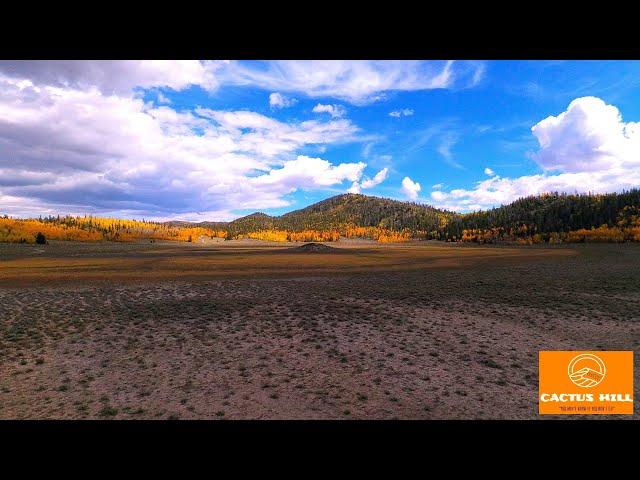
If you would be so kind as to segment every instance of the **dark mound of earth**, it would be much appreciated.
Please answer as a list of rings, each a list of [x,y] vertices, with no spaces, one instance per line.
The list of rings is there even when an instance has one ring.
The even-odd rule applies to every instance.
[[[322,244],[318,243],[308,243],[300,246],[289,249],[288,250],[292,252],[303,252],[320,253],[336,252],[339,249]]]

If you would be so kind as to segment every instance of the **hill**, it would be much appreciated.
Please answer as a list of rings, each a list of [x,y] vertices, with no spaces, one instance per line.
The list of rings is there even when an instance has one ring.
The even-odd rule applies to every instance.
[[[403,232],[402,238],[394,237],[392,241],[413,237],[454,241],[471,241],[483,243],[524,240],[526,244],[544,241],[587,241],[594,238],[622,240],[635,240],[640,222],[640,189],[608,194],[578,194],[552,193],[526,197],[490,210],[462,214],[438,209],[428,205],[356,194],[338,195],[281,216],[271,216],[257,212],[230,222],[205,223],[200,226],[220,230],[227,230],[229,239],[245,235],[263,239],[266,232],[321,232],[336,231],[342,236],[366,236],[377,239],[393,232]],[[325,240],[312,235],[298,239],[304,241]],[[260,236],[255,236],[254,232],[261,232]],[[286,239],[293,240],[290,234]]]
[[[554,233],[558,234],[606,227],[606,229],[640,227],[640,190],[635,189],[621,193],[601,194],[567,194],[558,192],[521,198],[507,205],[487,210],[452,217],[445,228],[445,237],[461,239],[465,231],[476,230],[483,232],[493,231],[494,236],[513,237],[532,237],[537,234],[544,240],[548,241]]]
[[[554,193],[525,197],[503,206],[484,211],[463,214],[442,210],[426,205],[358,194],[345,194],[332,197],[304,208],[277,217],[257,212],[230,222],[168,222],[164,223],[92,217],[54,217],[20,220],[0,217],[0,242],[33,243],[40,232],[48,239],[94,241],[174,240],[190,242],[206,236],[231,239],[246,237],[263,240],[280,241],[322,242],[354,237],[368,238],[382,242],[406,241],[412,238],[489,243],[504,242],[535,243],[543,242],[626,241],[640,241],[640,189],[619,193],[590,195]]]
[[[271,216],[257,212],[230,222],[203,222],[200,226],[217,229],[226,229],[232,237],[261,230],[285,230],[290,232],[342,230],[348,227],[356,227],[375,228],[392,231],[408,230],[412,232],[430,232],[435,233],[457,214],[426,205],[358,194],[344,194],[332,197],[299,210],[293,211],[280,216]]]

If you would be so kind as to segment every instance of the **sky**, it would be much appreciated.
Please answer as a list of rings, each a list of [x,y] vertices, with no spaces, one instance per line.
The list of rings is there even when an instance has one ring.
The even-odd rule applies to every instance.
[[[94,215],[157,220],[225,221],[259,210],[276,216],[337,194],[351,192],[422,203],[462,213],[495,207],[528,195],[550,192],[615,192],[640,186],[640,61],[182,61],[0,61],[0,214],[29,218],[53,214]]]

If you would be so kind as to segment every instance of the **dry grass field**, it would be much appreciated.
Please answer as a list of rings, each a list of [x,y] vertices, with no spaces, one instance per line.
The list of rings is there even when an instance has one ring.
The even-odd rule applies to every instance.
[[[423,242],[384,246],[368,242],[338,242],[330,252],[304,252],[288,246],[251,241],[183,244],[54,243],[44,246],[0,244],[0,418],[231,419],[408,419],[537,418],[537,351],[544,349],[597,349],[640,350],[640,245],[576,245],[568,247],[482,247]],[[636,412],[640,395],[636,373]]]

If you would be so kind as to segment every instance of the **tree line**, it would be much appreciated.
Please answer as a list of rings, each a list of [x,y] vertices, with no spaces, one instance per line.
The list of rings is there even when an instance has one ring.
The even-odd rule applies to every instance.
[[[637,241],[637,229],[640,225],[638,218],[640,209],[640,190],[634,189],[622,193],[600,194],[566,194],[557,192],[521,198],[508,205],[484,211],[455,216],[451,218],[444,229],[444,239],[451,241],[478,241],[482,243],[493,243],[501,241],[518,241],[522,243],[594,241]]]
[[[89,241],[132,241],[144,239],[172,240],[189,242],[204,237],[232,239],[247,238],[284,242],[301,241],[335,241],[341,238],[366,238],[381,242],[400,242],[415,239],[486,243],[514,242],[518,244],[610,241],[615,242],[640,241],[640,190],[634,189],[622,193],[602,194],[579,194],[551,193],[522,198],[509,204],[488,210],[463,214],[437,209],[431,206],[357,194],[338,195],[299,210],[275,217],[258,212],[230,222],[156,222],[85,216],[51,216],[35,219],[0,218],[0,241],[9,242],[34,243],[43,239]]]

